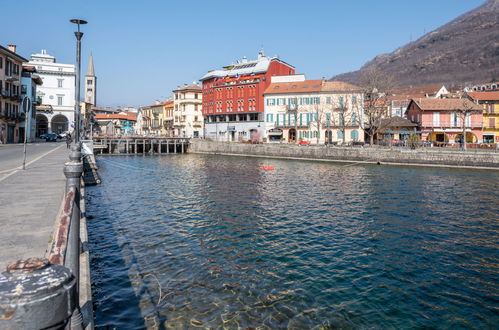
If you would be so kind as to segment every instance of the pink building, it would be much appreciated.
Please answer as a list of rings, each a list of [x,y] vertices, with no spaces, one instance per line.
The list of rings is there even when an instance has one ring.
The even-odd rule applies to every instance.
[[[449,98],[429,99],[431,98],[422,98],[420,99],[412,99],[409,104],[406,112],[407,118],[418,125],[422,132],[422,139],[425,140],[443,143],[460,143],[462,136],[464,118],[466,129],[466,141],[469,143],[482,143],[483,112],[483,108],[467,99]],[[465,117],[463,114],[463,109],[467,109]]]

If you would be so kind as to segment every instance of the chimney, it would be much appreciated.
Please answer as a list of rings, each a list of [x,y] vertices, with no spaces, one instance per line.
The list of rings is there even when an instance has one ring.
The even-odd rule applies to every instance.
[[[8,50],[14,53],[16,53],[16,47],[17,49],[16,45],[14,45],[10,44],[9,46],[8,44]]]

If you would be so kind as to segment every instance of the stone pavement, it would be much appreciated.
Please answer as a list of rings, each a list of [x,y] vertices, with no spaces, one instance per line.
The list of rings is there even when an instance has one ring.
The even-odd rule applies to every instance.
[[[13,160],[7,154],[12,155],[11,149],[4,147],[0,148],[0,268],[0,272],[3,272],[8,264],[14,261],[31,257],[44,257],[47,250],[51,234],[55,226],[55,222],[64,196],[65,184],[65,177],[63,173],[64,163],[69,161],[69,151],[64,144],[58,143],[44,145],[43,153],[32,152],[26,163],[26,170],[10,168],[5,169],[13,164]],[[15,164],[22,164],[22,146],[19,146],[18,159]]]

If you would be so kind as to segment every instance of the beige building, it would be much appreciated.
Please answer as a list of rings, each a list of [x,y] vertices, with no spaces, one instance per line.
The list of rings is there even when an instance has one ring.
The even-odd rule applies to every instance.
[[[173,121],[174,135],[181,137],[204,137],[204,122],[202,112],[202,89],[197,85],[189,85],[191,86],[184,85],[184,87],[179,87],[173,91],[174,95]]]
[[[25,117],[21,110],[21,83],[22,63],[28,60],[16,54],[16,46],[10,44],[7,48],[0,46],[0,143],[19,143],[23,141],[24,137],[24,127],[21,127],[21,122],[25,122]]]
[[[272,77],[272,82],[264,92],[264,105],[265,133],[263,138],[269,142],[296,142],[325,144],[323,143],[346,144],[364,141],[363,124],[363,91],[358,87],[347,83],[321,80],[305,80],[305,75],[293,75],[291,76],[278,76]]]

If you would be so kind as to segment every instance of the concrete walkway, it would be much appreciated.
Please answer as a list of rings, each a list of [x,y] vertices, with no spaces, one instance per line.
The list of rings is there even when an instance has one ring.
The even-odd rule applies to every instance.
[[[63,171],[63,164],[69,161],[69,152],[65,144],[59,143],[44,144],[35,149],[36,146],[31,146],[28,150],[33,150],[28,155],[26,170],[17,168],[22,162],[22,145],[0,147],[0,222],[1,226],[0,235],[0,272],[3,272],[8,264],[14,261],[31,257],[43,257],[47,250],[51,234],[54,228],[56,219],[64,196],[65,182]]]

